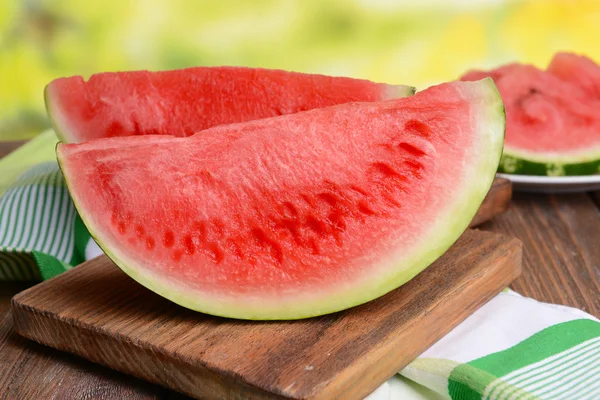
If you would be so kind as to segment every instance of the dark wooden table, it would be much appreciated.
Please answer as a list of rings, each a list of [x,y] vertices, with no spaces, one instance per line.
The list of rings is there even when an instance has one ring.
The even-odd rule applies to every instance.
[[[518,292],[538,300],[577,307],[600,318],[600,193],[563,195],[521,194],[517,193],[508,212],[481,226],[485,230],[503,233],[521,239],[524,245],[524,259],[523,274],[511,287]],[[10,297],[34,283],[0,283],[0,400],[37,399],[181,399],[185,397],[156,386],[20,338],[13,330],[9,307]],[[15,147],[0,144],[0,157]]]

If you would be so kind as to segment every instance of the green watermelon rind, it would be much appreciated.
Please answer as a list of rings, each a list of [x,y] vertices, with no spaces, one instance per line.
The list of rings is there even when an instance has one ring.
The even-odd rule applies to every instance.
[[[572,176],[591,175],[600,173],[600,148],[593,150],[587,150],[583,153],[564,155],[552,153],[533,153],[505,146],[498,170],[503,173],[519,175],[550,176]]]
[[[470,89],[482,91],[482,101],[477,103],[481,108],[475,126],[478,132],[478,144],[470,150],[476,159],[464,178],[464,187],[456,189],[456,198],[449,203],[445,211],[422,237],[420,246],[414,246],[410,252],[403,252],[402,264],[411,266],[405,269],[388,267],[385,273],[372,274],[369,278],[350,288],[339,288],[327,294],[316,293],[310,298],[294,298],[287,302],[279,299],[233,299],[217,298],[184,289],[180,283],[168,281],[140,268],[135,268],[135,263],[118,253],[118,246],[106,246],[99,236],[100,230],[80,206],[81,202],[76,191],[69,187],[74,203],[91,235],[108,257],[132,278],[147,288],[180,305],[200,312],[224,317],[253,320],[292,320],[317,316],[342,310],[362,304],[384,295],[407,282],[427,267],[449,249],[468,226],[491,187],[498,165],[503,147],[505,128],[505,114],[501,96],[490,78],[471,84]],[[59,150],[60,143],[57,147],[57,157],[68,186],[70,179]]]

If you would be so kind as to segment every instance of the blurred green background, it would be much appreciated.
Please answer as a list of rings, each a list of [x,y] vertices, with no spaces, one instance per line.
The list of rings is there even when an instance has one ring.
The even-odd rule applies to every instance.
[[[15,140],[30,137],[47,127],[42,94],[45,84],[57,77],[71,75],[89,75],[95,72],[134,69],[168,69],[202,65],[241,65],[350,76],[391,83],[411,84],[421,88],[433,83],[455,79],[471,67],[489,67],[515,60],[544,66],[557,50],[576,51],[600,61],[600,0],[486,0],[439,1],[347,0],[343,1],[297,0],[222,0],[218,1],[188,0],[114,0],[94,1],[72,0],[0,0],[0,140]]]

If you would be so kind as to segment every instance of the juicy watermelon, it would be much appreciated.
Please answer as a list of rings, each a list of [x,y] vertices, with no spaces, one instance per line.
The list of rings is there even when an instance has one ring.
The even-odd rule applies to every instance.
[[[262,69],[235,67],[199,67],[188,69],[156,72],[142,71],[93,74],[87,82],[80,76],[57,79],[48,85],[45,92],[47,110],[56,132],[63,141],[77,143],[99,138],[151,134],[165,134],[184,137],[214,126],[282,115],[354,101],[376,101],[412,95],[415,88],[375,83],[365,80]]]
[[[568,53],[557,53],[551,61],[547,69],[548,72],[566,81],[571,82],[585,91],[592,98],[600,100],[600,67],[592,60],[584,56]]]
[[[546,72],[530,65],[510,64],[491,71],[471,71],[460,79],[466,81],[477,80],[489,75],[493,78],[502,96],[506,109],[507,132],[503,156],[499,168],[500,172],[534,175],[581,175],[598,173],[600,168],[600,68],[587,58],[565,53],[557,53]]]
[[[502,151],[505,122],[502,100],[490,78],[477,82],[455,82],[432,87],[412,97],[375,103],[351,103],[289,115],[216,127],[185,138],[157,135],[101,139],[80,144],[58,144],[56,153],[74,202],[86,226],[107,255],[130,276],[148,288],[185,307],[215,315],[245,319],[296,319],[334,312],[372,300],[405,283],[442,255],[468,226],[491,185]]]

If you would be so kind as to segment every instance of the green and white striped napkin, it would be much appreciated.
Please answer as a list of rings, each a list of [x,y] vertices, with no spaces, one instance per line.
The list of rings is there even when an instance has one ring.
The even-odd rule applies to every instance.
[[[471,400],[480,399],[539,399],[600,400],[600,322],[588,314],[573,308],[542,303],[521,296],[509,290],[498,295],[472,315],[400,372],[401,376],[426,387],[446,398]],[[389,399],[403,398],[390,393]]]
[[[85,248],[90,240],[90,236],[76,212],[56,161],[51,161],[34,166],[17,179],[0,197],[0,280],[31,280],[48,279],[63,272],[85,260]]]
[[[424,399],[535,399],[600,400],[600,321],[583,312],[572,308],[541,303],[507,290],[494,298],[368,397],[369,400]],[[48,279],[88,259],[101,253],[78,217],[55,160],[36,165],[25,172],[0,195],[0,280],[31,280]],[[3,172],[0,161],[0,177]]]

